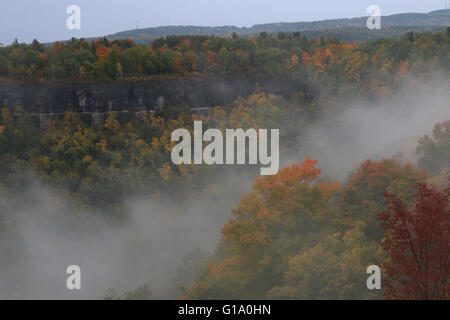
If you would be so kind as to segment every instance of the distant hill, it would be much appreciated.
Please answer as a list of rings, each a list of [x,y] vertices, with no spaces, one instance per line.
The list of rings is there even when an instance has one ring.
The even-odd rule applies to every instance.
[[[367,17],[363,17],[346,19],[336,19],[308,22],[298,22],[290,23],[282,22],[278,23],[260,24],[249,27],[224,26],[216,27],[186,26],[166,26],[124,31],[106,36],[110,39],[130,38],[139,43],[149,43],[158,38],[171,35],[202,35],[229,36],[234,32],[240,36],[247,37],[255,36],[261,32],[274,33],[284,32],[289,33],[299,31],[308,37],[335,37],[341,40],[347,41],[358,42],[387,37],[392,38],[396,38],[409,31],[420,32],[431,32],[444,29],[450,25],[450,10],[440,10],[427,13],[405,13],[386,16],[382,17],[382,30],[369,30],[366,26]]]

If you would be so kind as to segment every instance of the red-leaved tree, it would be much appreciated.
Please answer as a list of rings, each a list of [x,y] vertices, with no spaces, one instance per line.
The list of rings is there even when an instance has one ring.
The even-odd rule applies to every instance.
[[[386,276],[384,280],[385,294],[387,299],[450,299],[450,210],[449,205],[450,187],[442,192],[434,189],[424,184],[417,184],[417,189],[414,206],[409,208],[394,195],[386,195],[388,209],[379,214],[381,225],[386,230],[383,248],[388,256],[386,262],[383,266]]]

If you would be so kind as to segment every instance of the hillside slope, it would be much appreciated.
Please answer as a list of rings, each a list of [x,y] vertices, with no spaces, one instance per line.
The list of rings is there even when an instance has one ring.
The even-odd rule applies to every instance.
[[[165,26],[125,31],[106,36],[110,39],[131,38],[139,43],[148,43],[157,38],[172,35],[202,35],[229,36],[234,32],[240,36],[254,36],[261,32],[275,33],[282,32],[293,32],[300,31],[309,37],[336,37],[341,40],[358,42],[386,37],[398,37],[407,32],[412,30],[416,32],[431,32],[450,26],[450,10],[440,10],[427,13],[405,13],[386,16],[382,17],[382,30],[368,30],[366,26],[367,17],[362,17],[346,19],[336,19],[308,22],[281,23],[260,24],[249,27],[224,26],[216,27],[188,26]]]

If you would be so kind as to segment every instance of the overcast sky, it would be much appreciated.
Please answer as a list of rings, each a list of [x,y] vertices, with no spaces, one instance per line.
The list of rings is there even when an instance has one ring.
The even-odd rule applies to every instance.
[[[21,42],[29,42],[36,38],[42,42],[47,42],[72,38],[99,36],[136,28],[137,23],[141,28],[148,27],[171,25],[188,25],[211,26],[224,25],[251,26],[255,24],[274,22],[291,22],[366,16],[366,8],[370,5],[378,5],[382,11],[382,15],[407,12],[427,12],[444,8],[446,0],[295,0],[141,0],[0,0],[0,43],[9,44],[16,38]],[[69,30],[66,26],[66,21],[69,16],[66,12],[67,6],[77,4],[81,9],[81,30]]]

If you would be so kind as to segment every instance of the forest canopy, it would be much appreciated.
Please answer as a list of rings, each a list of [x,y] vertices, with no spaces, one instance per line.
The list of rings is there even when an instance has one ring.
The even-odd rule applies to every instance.
[[[311,76],[326,75],[329,80],[350,83],[368,80],[369,75],[376,73],[380,78],[404,73],[411,68],[419,71],[425,67],[424,62],[428,68],[449,69],[450,27],[446,30],[429,34],[415,34],[411,31],[399,39],[383,39],[355,44],[350,44],[333,38],[309,39],[299,32],[288,34],[281,32],[276,36],[262,32],[254,39],[240,38],[236,35],[226,38],[211,36],[169,36],[155,40],[149,45],[137,45],[132,39],[109,40],[103,37],[91,42],[83,39],[73,39],[67,42],[56,42],[49,46],[41,44],[36,39],[30,44],[16,42],[0,49],[0,77],[22,80],[31,80],[35,81],[56,79],[85,81],[92,80],[115,80],[124,78],[137,77],[208,74],[220,76],[273,76],[280,75],[295,78],[307,74]]]
[[[109,112],[103,124],[95,126],[84,121],[79,113],[70,110],[40,126],[37,114],[20,106],[0,109],[0,256],[0,268],[12,273],[16,261],[27,261],[27,250],[12,250],[24,241],[16,213],[29,205],[28,214],[36,219],[32,197],[23,200],[32,180],[55,193],[56,205],[70,198],[69,221],[76,221],[86,230],[95,218],[119,226],[132,218],[127,206],[130,199],[148,198],[157,203],[156,209],[182,225],[187,204],[205,202],[209,208],[197,211],[215,212],[224,196],[232,198],[226,205],[231,219],[222,225],[216,249],[206,253],[195,248],[184,255],[178,252],[176,257],[181,263],[178,274],[171,277],[170,297],[196,299],[448,299],[450,290],[449,220],[450,115],[434,120],[434,128],[413,132],[417,159],[406,159],[400,154],[361,160],[346,177],[338,181],[319,167],[323,160],[334,161],[333,152],[328,153],[329,159],[307,157],[299,151],[299,145],[313,145],[322,133],[308,130],[336,124],[341,112],[351,110],[337,105],[356,97],[374,103],[398,96],[406,82],[418,91],[424,83],[431,83],[437,72],[448,86],[450,66],[450,29],[430,34],[409,33],[398,39],[384,39],[356,44],[331,39],[310,39],[299,33],[271,35],[263,32],[254,38],[199,36],[170,36],[156,40],[150,45],[139,45],[128,39],[112,40],[102,38],[92,42],[81,39],[44,45],[35,40],[30,44],[15,43],[0,49],[0,81],[44,82],[49,81],[109,82],[156,77],[270,77],[307,82],[305,89],[285,96],[264,91],[260,87],[225,106],[208,109],[205,114],[193,114],[188,106],[169,105],[162,110],[134,113],[124,122],[117,112]],[[201,120],[206,128],[280,128],[280,150],[288,159],[275,176],[258,177],[257,168],[250,166],[175,165],[171,161],[172,131],[184,127],[192,134],[194,120]],[[366,267],[381,265],[387,286],[382,290],[368,291]],[[151,286],[143,283],[134,291],[125,290],[124,299],[151,299],[161,294]],[[350,132],[340,140],[324,134],[326,140],[352,143],[349,137],[358,133]],[[52,219],[59,223],[68,217],[56,214]],[[111,289],[106,295],[107,299],[119,298]],[[360,159],[356,146],[355,153],[347,156]],[[253,188],[243,188],[253,180]],[[360,103],[369,110],[373,105]],[[392,112],[400,106],[391,104]],[[151,213],[144,216],[153,222]]]

